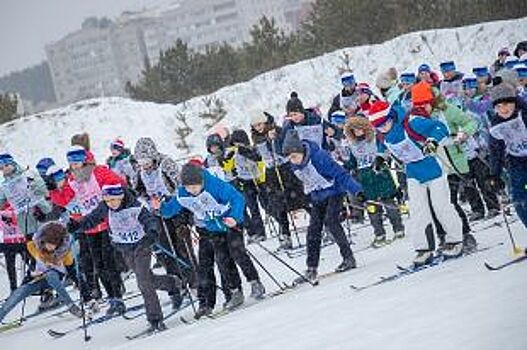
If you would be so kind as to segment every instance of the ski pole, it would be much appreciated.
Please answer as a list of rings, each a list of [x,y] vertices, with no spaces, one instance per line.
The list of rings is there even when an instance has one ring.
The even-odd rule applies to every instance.
[[[510,239],[513,251],[513,255],[518,255],[523,254],[524,250],[516,244],[515,240],[510,227],[507,216],[505,212],[505,207],[501,195],[498,195],[499,200],[500,204],[500,208],[507,229],[508,235]]]
[[[22,277],[24,277],[27,272],[26,270],[28,265],[28,259],[29,259],[27,247],[26,248],[23,253],[23,261],[24,261],[22,273]],[[25,230],[24,235],[28,230],[28,226],[30,205],[30,201],[27,202],[26,208],[24,222],[25,220]],[[26,298],[24,298],[22,305],[21,311],[20,322],[24,321],[25,312]],[[28,192],[29,190],[29,184],[28,186]]]
[[[270,272],[255,256],[249,249],[245,248],[245,249],[248,254],[257,264],[270,278],[279,288],[280,290],[284,291],[286,288],[281,284],[279,282]]]
[[[172,239],[168,231],[168,229],[165,221],[163,217],[159,217],[162,223],[163,230],[166,236],[169,243],[170,248],[172,252],[173,256],[176,256],[176,252],[173,243]],[[185,282],[184,287],[187,292],[194,314],[196,316],[197,312],[191,292],[189,286]],[[183,280],[183,275],[181,269],[179,265],[176,260],[176,267],[180,276],[181,280]]]
[[[293,272],[301,278],[306,282],[308,282],[311,286],[315,287],[317,285],[308,279],[301,273],[277,255],[268,249],[260,242],[256,241],[255,243],[263,250],[266,252]]]
[[[77,280],[79,284],[79,290],[80,302],[82,317],[82,326],[84,334],[84,341],[87,342],[91,340],[91,336],[88,335],[88,329],[86,321],[86,315],[85,310],[84,299],[82,295],[83,283],[83,277],[81,273],[79,263],[80,255],[75,245],[72,243],[72,249],[74,257],[75,263],[75,269],[77,276]]]

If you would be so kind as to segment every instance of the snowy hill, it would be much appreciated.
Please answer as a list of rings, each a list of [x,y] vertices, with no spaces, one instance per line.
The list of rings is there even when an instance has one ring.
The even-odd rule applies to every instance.
[[[307,106],[319,105],[325,112],[329,107],[331,99],[340,87],[337,67],[342,65],[340,58],[344,51],[351,54],[353,66],[357,80],[373,83],[377,74],[394,65],[399,71],[414,70],[420,63],[427,62],[436,67],[441,60],[454,59],[462,71],[477,65],[487,65],[491,63],[497,50],[504,46],[510,47],[527,37],[527,18],[515,20],[493,22],[452,29],[433,30],[408,34],[378,45],[363,46],[340,50],[263,74],[249,81],[221,89],[209,97],[218,99],[223,102],[227,117],[220,124],[247,127],[251,114],[266,110],[275,115],[282,115],[290,92],[295,89]],[[104,98],[80,102],[66,107],[30,116],[0,126],[0,150],[12,152],[24,165],[34,165],[41,156],[50,155],[63,162],[71,134],[86,131],[92,136],[92,146],[98,159],[102,161],[107,154],[108,143],[117,136],[122,137],[129,145],[133,145],[139,136],[151,136],[159,143],[161,151],[177,156],[183,156],[189,153],[177,148],[178,141],[175,130],[183,125],[178,116],[184,115],[193,132],[186,139],[190,146],[190,154],[198,154],[203,151],[207,120],[197,117],[208,110],[203,97],[198,97],[176,106],[137,102],[122,98]]]

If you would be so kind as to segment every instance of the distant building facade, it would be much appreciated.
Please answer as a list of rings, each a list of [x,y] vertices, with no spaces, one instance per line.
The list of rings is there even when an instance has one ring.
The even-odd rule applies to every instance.
[[[181,0],[168,6],[135,12],[126,12],[114,21],[106,19],[88,18],[82,25],[81,29],[46,47],[46,53],[51,72],[55,94],[60,105],[87,98],[103,96],[124,96],[126,81],[136,82],[140,77],[146,62],[157,63],[160,51],[170,48],[179,37],[193,49],[202,51],[208,46],[225,42],[233,46],[238,46],[250,39],[250,30],[262,15],[274,18],[278,27],[288,33],[297,29],[302,19],[308,11],[311,0]]]

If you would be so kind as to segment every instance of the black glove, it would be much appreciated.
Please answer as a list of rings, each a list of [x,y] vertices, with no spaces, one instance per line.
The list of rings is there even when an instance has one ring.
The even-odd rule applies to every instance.
[[[46,216],[38,206],[36,206],[31,209],[32,216],[37,220],[37,221],[42,222],[46,221]]]
[[[67,223],[66,227],[68,232],[70,232],[75,238],[76,236],[76,234],[80,227],[80,223],[79,222],[72,219]]]
[[[438,143],[436,140],[432,139],[427,139],[425,142],[425,143],[422,150],[425,155],[429,155],[434,154],[437,152],[438,147]]]
[[[493,192],[498,192],[502,191],[505,187],[505,184],[503,180],[498,176],[491,175],[489,176],[488,176],[485,182],[488,189]]]
[[[57,187],[56,183],[51,177],[47,177],[45,180],[45,184],[48,191],[52,191],[57,189]]]
[[[377,156],[374,161],[373,166],[373,170],[377,172],[381,171],[386,165],[386,163],[385,159],[381,156]]]
[[[358,204],[363,205],[367,200],[366,196],[365,196],[364,192],[358,192],[355,196],[355,200],[356,200]]]

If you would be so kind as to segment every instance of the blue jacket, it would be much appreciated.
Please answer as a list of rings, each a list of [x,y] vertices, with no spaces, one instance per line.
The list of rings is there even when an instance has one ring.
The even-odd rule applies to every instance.
[[[332,182],[332,186],[322,189],[309,192],[310,198],[313,202],[319,202],[333,196],[337,196],[348,192],[354,194],[362,191],[361,185],[353,179],[351,175],[331,157],[329,153],[324,150],[319,148],[315,143],[307,141],[303,141],[305,152],[303,163],[299,165],[291,164],[291,168],[303,183],[304,181],[297,173],[311,164],[314,168],[316,172],[329,182]]]
[[[283,143],[288,132],[288,131],[293,130],[298,126],[307,126],[318,125],[322,124],[323,131],[331,128],[335,131],[335,135],[332,137],[336,139],[340,139],[344,136],[342,130],[334,126],[329,122],[321,118],[314,110],[310,109],[305,109],[305,118],[303,122],[298,124],[288,119],[284,124],[279,136],[276,144],[278,148],[277,150],[280,155],[283,155],[282,151]],[[322,137],[321,144],[323,149],[327,150],[332,151],[332,145],[328,141],[326,136],[324,132],[323,132]]]
[[[214,233],[221,233],[226,231],[226,227],[223,225],[222,218],[231,217],[235,219],[238,224],[243,224],[245,205],[244,196],[230,184],[205,171],[203,172],[204,182],[204,186],[201,194],[205,193],[210,194],[217,204],[229,207],[226,211],[219,215],[210,215],[206,220],[197,220],[196,211],[191,208],[186,208],[193,212],[196,224],[200,224],[208,231]],[[182,186],[178,186],[177,195],[162,204],[160,210],[162,216],[167,218],[175,216],[185,208],[179,201],[185,198],[190,198],[195,197]]]
[[[407,176],[420,182],[425,183],[440,177],[443,173],[442,169],[435,157],[431,156],[426,156],[421,160],[405,164]],[[409,123],[411,129],[422,136],[427,139],[433,139],[438,143],[447,137],[449,133],[447,126],[442,122],[435,119],[416,116],[411,116]],[[397,113],[397,118],[393,123],[391,130],[385,135],[382,141],[379,145],[379,150],[382,154],[387,148],[386,144],[397,144],[403,141],[408,134],[405,129],[403,124],[405,113],[401,107],[393,106]],[[408,136],[420,150],[421,146],[417,141],[412,139]]]
[[[498,176],[501,174],[505,163],[509,169],[524,166],[527,161],[527,157],[519,157],[511,155],[507,151],[506,141],[493,137],[491,133],[489,141],[489,153],[490,151],[489,159],[491,174]],[[492,110],[489,114],[490,129],[499,125],[499,124],[511,121],[516,118],[522,118],[523,124],[527,127],[527,104],[525,104],[518,98],[516,109],[511,117],[505,120],[496,115]]]

